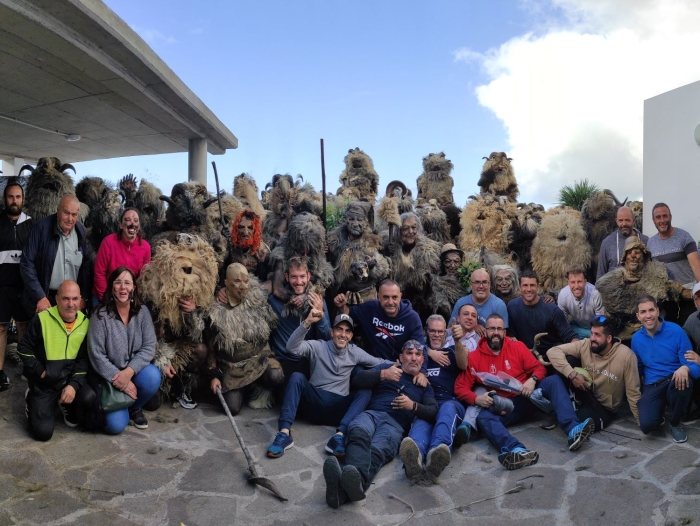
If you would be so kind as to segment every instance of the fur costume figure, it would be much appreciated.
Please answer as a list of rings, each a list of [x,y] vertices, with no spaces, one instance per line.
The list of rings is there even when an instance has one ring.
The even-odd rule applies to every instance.
[[[196,373],[199,366],[205,359],[207,354],[203,335],[206,317],[213,297],[218,275],[216,256],[211,246],[203,239],[194,235],[180,234],[175,244],[163,240],[159,245],[151,262],[144,267],[138,279],[138,287],[142,297],[149,307],[153,316],[158,340],[154,362],[165,376],[169,365],[175,370],[185,392],[190,392],[196,381]],[[185,312],[178,307],[180,298],[193,300],[197,308],[192,312]],[[166,395],[171,389],[171,383],[166,377],[161,388]]]
[[[269,208],[263,222],[263,239],[273,250],[281,237],[286,231],[292,218],[298,213],[307,212],[320,216],[322,212],[322,196],[316,192],[310,184],[300,185],[299,181],[295,184],[292,176],[288,174],[284,175],[276,174],[273,178],[272,188],[269,192]]]
[[[104,193],[110,186],[102,179],[103,178],[86,176],[75,185],[75,194],[79,201],[86,204],[90,208],[94,207],[101,200]],[[90,215],[83,224],[86,228],[90,226]]]
[[[393,237],[394,227],[398,228],[400,225],[400,215],[404,213],[414,211],[414,203],[412,197],[411,190],[407,188],[403,182],[396,180],[389,183],[386,188],[385,196],[380,202],[376,210],[377,222],[375,226],[375,231],[382,232],[388,229],[393,234],[389,237]]]
[[[462,212],[461,223],[462,230],[459,239],[459,246],[466,251],[479,251],[482,247],[501,255],[509,262],[513,259],[510,248],[513,238],[511,217],[515,217],[517,211],[513,203],[499,203],[491,194],[481,196],[474,196],[467,204]]]
[[[264,219],[266,212],[258,196],[258,188],[254,179],[248,173],[243,173],[234,178],[233,196],[237,198],[245,209],[253,211],[256,214],[262,219]]]
[[[222,225],[217,199],[210,205],[206,209],[206,218],[200,229],[200,235],[210,242],[215,251],[220,270],[224,267],[230,252],[230,245],[231,227],[235,220],[244,209],[240,201],[234,196],[221,192],[220,196],[224,219],[225,228]]]
[[[431,199],[428,201],[424,201],[416,206],[416,214],[420,217],[423,227],[425,235],[429,238],[441,244],[441,245],[451,240],[450,231],[450,227],[448,223],[446,214],[439,208],[435,199]]]
[[[314,291],[323,296],[326,290],[334,281],[333,268],[326,258],[326,232],[319,218],[315,215],[307,212],[303,212],[293,217],[289,223],[289,227],[270,254],[270,265],[273,271],[270,277],[272,281],[273,293],[283,301],[287,302],[291,296],[286,290],[284,276],[286,263],[296,256],[302,259],[307,263]],[[299,309],[288,303],[283,310],[283,316],[293,315],[306,316],[309,307],[306,303]]]
[[[123,198],[119,191],[106,185],[98,201],[91,205],[89,214],[86,227],[88,231],[88,237],[93,253],[97,253],[101,243],[104,238],[111,233],[116,232],[119,228],[120,217],[123,210]]]
[[[582,204],[580,220],[582,226],[587,235],[587,238],[592,250],[592,261],[589,274],[595,277],[597,273],[597,266],[599,251],[603,240],[617,228],[616,221],[616,216],[618,208],[622,205],[610,190],[604,190],[593,194]]]
[[[267,279],[268,271],[267,267],[270,251],[269,247],[262,241],[262,220],[253,210],[245,209],[235,217],[231,230],[231,246],[230,263],[240,263],[245,266],[251,276],[255,276],[262,279]]]
[[[570,209],[560,208],[554,208],[545,214],[532,246],[532,257],[533,269],[540,277],[540,293],[552,293],[556,295],[567,283],[566,271],[570,266],[578,265],[585,269],[589,267],[591,260],[591,249],[586,238],[586,234],[580,224],[578,212]]]
[[[137,180],[131,173],[124,176],[119,182],[118,187],[124,198],[124,207],[127,208],[131,207],[136,208],[136,197],[138,189]],[[159,192],[159,195],[163,192]]]
[[[643,201],[633,201],[626,204],[631,209],[633,214],[635,218],[635,222],[634,227],[636,229],[640,232],[642,232],[643,222]]]
[[[453,163],[445,157],[444,152],[432,153],[423,158],[423,173],[418,177],[417,182],[418,193],[416,202],[418,207],[424,202],[435,199],[439,207],[454,203],[452,191],[454,185],[454,181],[450,174],[454,168]],[[424,223],[424,228],[428,229]]]
[[[336,193],[337,196],[355,200],[366,201],[374,205],[378,191],[378,185],[379,177],[374,168],[372,160],[365,152],[358,148],[348,150],[348,153],[344,159],[345,168],[339,177],[341,186]]]
[[[140,225],[140,230],[144,238],[149,241],[161,230],[161,226],[165,219],[165,204],[160,198],[162,191],[145,179],[141,179],[137,190],[134,196],[133,207],[139,211]],[[126,195],[125,206],[130,202],[130,194],[127,190],[124,195]],[[119,187],[124,189],[123,181]]]
[[[509,201],[513,203],[517,202],[519,191],[517,183],[511,163],[512,159],[507,157],[504,152],[492,152],[488,158],[484,157],[486,161],[483,166],[480,179],[477,184],[481,189],[481,194],[490,194],[494,196],[503,196]]]
[[[678,301],[681,296],[683,289],[681,285],[669,279],[665,265],[657,261],[652,261],[650,253],[642,241],[635,236],[629,236],[626,241],[622,258],[623,265],[614,269],[598,279],[595,286],[601,295],[605,309],[607,314],[614,318],[618,325],[620,332],[618,336],[622,339],[629,339],[641,326],[635,315],[637,311],[637,298],[643,294],[649,294],[658,301]]]
[[[29,170],[31,174],[28,179],[25,191],[24,212],[36,222],[47,216],[54,214],[62,197],[67,194],[76,195],[73,179],[65,172],[69,169],[75,173],[75,168],[70,164],[62,164],[60,160],[54,157],[44,157],[39,160],[35,168],[25,164],[20,170],[19,175],[25,170]],[[79,221],[85,223],[89,212],[89,207],[84,203],[80,203]]]
[[[514,254],[513,261],[517,263],[521,271],[532,267],[531,252],[532,244],[541,224],[545,212],[543,206],[535,203],[518,203],[516,206],[517,210],[515,218],[512,219],[513,240],[510,246],[511,252]]]
[[[240,408],[243,393],[237,391],[256,384],[256,398],[249,400],[249,406],[256,408],[267,408],[272,406],[272,393],[262,385],[265,379],[274,378],[277,384],[281,384],[283,380],[281,366],[274,356],[268,342],[271,330],[277,323],[277,317],[267,300],[267,293],[260,285],[256,278],[250,277],[244,266],[238,263],[233,263],[227,268],[226,277],[227,303],[223,304],[214,300],[209,308],[208,326],[206,332],[207,345],[209,352],[207,359],[207,371],[209,376],[219,379],[221,390],[232,414],[236,414]]]
[[[446,320],[450,319],[452,308],[459,298],[465,296],[469,293],[459,280],[457,271],[464,261],[464,252],[458,249],[454,244],[449,243],[442,246],[440,258],[441,264],[440,275],[433,278],[431,286],[426,297],[416,299],[419,310],[433,314],[441,314]]]
[[[342,223],[327,234],[328,252],[328,257],[334,268],[334,281],[332,297],[337,293],[350,292],[348,305],[355,305],[377,297],[376,286],[389,275],[390,267],[388,260],[380,253],[381,247],[381,238],[372,232],[369,217],[373,212],[371,205],[366,202],[355,201],[348,204],[345,210]]]

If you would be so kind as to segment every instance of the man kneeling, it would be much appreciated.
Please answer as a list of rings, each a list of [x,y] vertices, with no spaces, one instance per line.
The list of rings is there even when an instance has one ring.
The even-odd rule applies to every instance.
[[[455,384],[455,393],[457,397],[472,405],[489,408],[494,404],[494,398],[486,393],[477,396],[473,390],[474,384],[480,381],[476,373],[490,373],[495,376],[501,371],[522,383],[520,394],[498,390],[497,395],[512,399],[514,408],[509,414],[501,416],[490,411],[480,411],[477,420],[479,427],[499,452],[498,461],[509,471],[537,463],[539,454],[529,450],[506,430],[506,426],[517,423],[536,411],[537,407],[529,398],[538,386],[543,396],[551,402],[561,428],[567,433],[569,451],[576,451],[594,431],[594,421],[590,418],[580,422],[571,404],[567,390],[561,378],[556,375],[544,378],[546,370],[522,342],[517,342],[505,337],[506,330],[503,319],[498,314],[492,314],[487,320],[484,338],[480,342],[477,350],[469,355],[469,368],[461,373]]]
[[[372,396],[367,408],[349,424],[345,458],[346,464],[342,469],[336,457],[329,457],[324,464],[323,471],[326,484],[326,503],[336,509],[348,500],[357,501],[364,499],[368,488],[381,467],[397,456],[400,441],[416,416],[428,422],[434,422],[438,409],[432,386],[421,387],[413,383],[414,377],[420,373],[423,362],[423,346],[414,339],[405,343],[399,356],[401,370],[394,365],[382,364],[371,370],[358,372],[353,381],[355,388],[373,388]]]
[[[386,361],[370,355],[350,342],[353,335],[354,323],[348,314],[336,315],[331,331],[332,341],[303,340],[312,325],[321,321],[324,316],[322,297],[312,292],[308,298],[313,308],[305,321],[294,331],[288,341],[286,350],[290,355],[309,358],[311,372],[309,381],[301,372],[293,372],[285,390],[278,423],[279,430],[267,452],[268,457],[275,458],[281,457],[294,443],[290,430],[298,411],[312,423],[326,425],[337,425],[337,433],[327,442],[326,451],[340,458],[345,455],[344,435],[347,431],[348,423],[364,410],[371,397],[370,389],[363,389],[351,394],[350,389],[351,374],[355,366],[372,367]]]

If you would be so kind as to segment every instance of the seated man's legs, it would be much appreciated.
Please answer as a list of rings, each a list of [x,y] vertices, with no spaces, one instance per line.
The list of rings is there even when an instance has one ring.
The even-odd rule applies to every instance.
[[[440,406],[435,425],[432,430],[430,446],[426,458],[426,470],[433,479],[436,479],[450,462],[451,458],[451,450],[453,441],[457,428],[464,418],[465,408],[458,400],[449,400],[442,403]]]
[[[688,386],[682,390],[677,389],[673,381],[669,382],[667,397],[671,410],[670,424],[675,427],[680,425],[681,420],[685,415],[688,406],[692,398],[693,394],[694,383],[693,379],[689,377],[688,380]]]
[[[637,404],[641,431],[646,435],[661,425],[664,419],[664,412],[667,401],[667,393],[669,389],[670,378],[656,385],[651,384],[642,386],[642,394]]]
[[[61,390],[50,389],[46,386],[36,384],[34,385],[30,382],[27,400],[28,410],[28,421],[30,434],[37,440],[42,441],[48,441],[53,435],[55,424],[55,413],[61,394]]]
[[[563,381],[559,375],[553,375],[545,378],[540,382],[539,386],[545,398],[549,400],[553,407],[560,426],[567,434],[568,444],[569,451],[574,451],[580,448],[584,441],[588,439],[595,430],[595,424],[592,418],[588,418],[581,423],[574,409],[568,390],[565,386]]]
[[[600,431],[610,425],[615,418],[615,414],[602,405],[591,391],[583,391],[577,390],[576,393],[577,400],[581,403],[580,407],[576,412],[578,419],[582,422],[589,418],[593,420],[595,427],[595,431]]]

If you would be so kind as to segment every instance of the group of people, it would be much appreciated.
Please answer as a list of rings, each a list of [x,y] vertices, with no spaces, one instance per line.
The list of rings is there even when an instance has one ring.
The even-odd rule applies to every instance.
[[[499,462],[509,471],[537,463],[540,453],[530,450],[506,429],[538,412],[549,415],[543,427],[562,429],[569,451],[577,451],[593,433],[609,426],[625,401],[644,435],[664,429],[666,408],[670,406],[669,428],[674,442],[688,440],[683,425],[700,420],[700,356],[694,351],[700,343],[700,260],[694,240],[672,225],[668,205],[656,204],[652,214],[659,233],[648,240],[632,228],[630,209],[621,206],[617,218],[618,229],[602,243],[596,283],[619,278],[618,288],[636,292],[633,311],[623,321],[579,266],[567,270],[568,285],[555,298],[540,294],[538,275],[501,264],[471,272],[469,294],[446,301],[460,287],[456,275],[464,254],[452,243],[437,249],[422,234],[419,216],[403,213],[399,230],[383,241],[368,229],[364,206],[352,206],[328,250],[336,275],[342,275],[325,300],[306,258],[292,257],[264,271],[271,251],[260,238],[260,217],[246,209],[233,224],[231,251],[220,271],[219,285],[206,306],[186,294],[176,300],[175,312],[184,314],[205,310],[199,343],[192,348],[192,359],[179,367],[204,378],[213,393],[221,393],[229,410],[236,415],[253,388],[273,392],[281,405],[278,428],[266,455],[277,459],[294,445],[293,424],[298,417],[337,429],[324,448],[330,454],[323,466],[327,504],[335,509],[346,502],[362,500],[380,468],[399,455],[411,483],[433,484],[451,460],[452,450],[483,434],[497,450]],[[182,372],[170,362],[157,367],[156,348],[162,345],[156,314],[139,295],[139,278],[151,259],[151,245],[140,236],[138,210],[125,209],[117,232],[105,238],[93,260],[82,224],[78,221],[79,203],[72,194],[62,197],[56,213],[34,223],[21,211],[24,197],[20,184],[7,184],[4,193],[5,206],[0,221],[0,390],[8,389],[9,379],[3,371],[8,325],[13,318],[18,328],[18,351],[28,383],[26,398],[29,431],[36,440],[49,440],[53,434],[57,407],[71,428],[80,424],[117,435],[130,423],[140,430],[149,427],[143,409],[153,407],[164,377],[172,378]],[[645,291],[641,271],[650,260],[666,266],[669,281],[691,293],[698,311],[682,327],[661,318],[657,297]],[[622,322],[640,327],[624,343],[617,337]],[[184,408],[196,407],[190,392],[178,393]],[[425,316],[413,306],[429,304],[436,313]],[[435,290],[449,291],[439,298],[431,296]]]

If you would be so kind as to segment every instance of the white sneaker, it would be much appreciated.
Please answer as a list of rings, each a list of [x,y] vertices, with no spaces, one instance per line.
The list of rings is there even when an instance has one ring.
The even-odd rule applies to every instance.
[[[197,407],[197,402],[192,399],[188,393],[184,392],[176,399],[184,409],[193,409]]]

